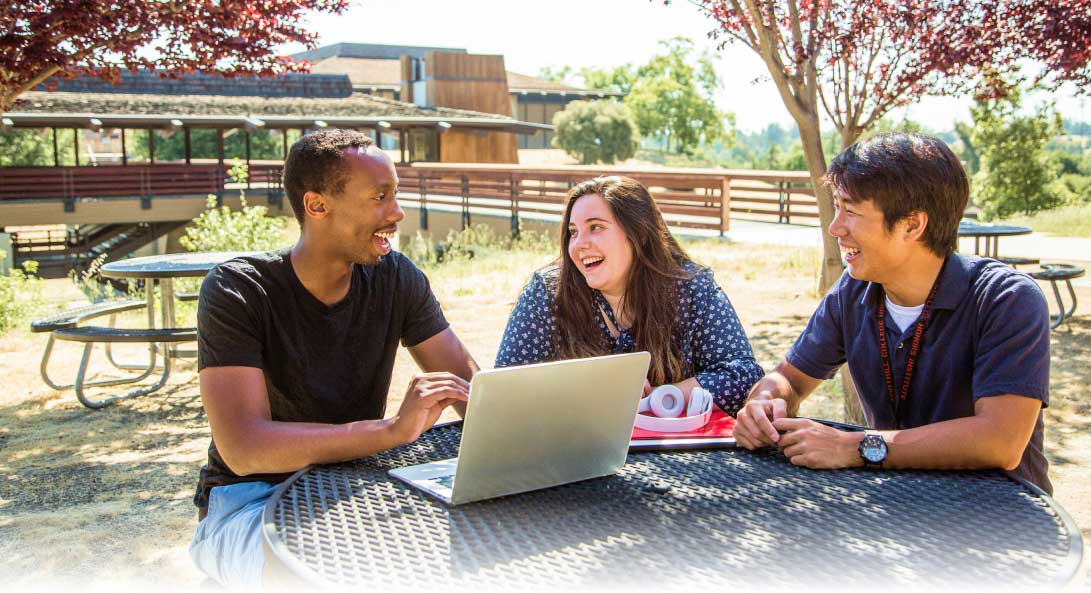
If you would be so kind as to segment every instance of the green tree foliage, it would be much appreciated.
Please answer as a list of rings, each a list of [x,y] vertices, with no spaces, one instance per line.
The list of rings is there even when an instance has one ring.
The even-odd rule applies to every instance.
[[[632,114],[624,104],[611,100],[575,101],[568,104],[565,109],[554,116],[555,133],[552,141],[554,146],[564,150],[583,164],[605,163],[609,164],[632,157],[639,145],[639,133]]]
[[[713,99],[721,84],[713,66],[711,54],[705,52],[695,56],[694,43],[683,36],[660,42],[661,52],[642,65],[627,64],[610,69],[582,68],[577,77],[571,67],[541,69],[541,76],[560,82],[576,84],[575,77],[586,88],[608,90],[624,94],[624,103],[631,110],[642,137],[659,141],[668,151],[694,155],[702,145],[709,146],[718,141],[733,142],[734,116],[718,111]]]
[[[665,52],[655,56],[646,64],[636,68],[633,83],[624,101],[632,110],[642,136],[661,138],[665,143],[668,151],[691,153],[702,143],[710,143],[725,136],[724,116],[717,108],[712,98],[720,86],[710,54],[704,53],[696,57],[696,67],[691,63],[694,50],[694,43],[683,36],[659,43]]]
[[[280,133],[269,130],[259,130],[250,133],[251,160],[281,160],[283,156],[283,141]],[[185,157],[185,145],[184,134],[181,130],[169,133],[161,130],[152,130],[155,135],[155,161],[182,161]],[[216,140],[216,131],[211,129],[192,129],[190,141],[192,158],[207,159],[217,159]],[[226,132],[224,140],[224,153],[226,159],[246,159],[246,133],[242,130],[231,129]],[[149,136],[147,130],[127,130],[131,157],[137,160],[147,160],[149,156]],[[289,131],[289,145],[293,142],[292,131]]]
[[[971,110],[974,123],[972,139],[980,158],[981,169],[973,178],[973,194],[975,203],[982,207],[985,219],[1002,218],[1018,212],[1027,214],[1059,205],[1061,201],[1052,184],[1057,177],[1057,166],[1047,157],[1045,146],[1060,128],[1060,121],[1050,108],[1045,108],[1029,115],[1020,114],[1021,97],[1017,89],[1013,89],[1005,99],[979,99]]]
[[[0,131],[0,166],[40,166],[53,165],[52,144],[52,139],[46,135],[49,130],[27,129],[12,129]]]
[[[283,218],[267,216],[267,208],[263,206],[248,206],[244,192],[241,196],[241,210],[233,211],[226,205],[217,207],[215,196],[209,194],[206,209],[185,230],[184,236],[180,238],[181,245],[190,251],[236,251],[269,250],[281,247],[281,240],[285,227],[285,222]],[[244,165],[236,162],[228,173],[237,183],[245,183],[248,174]]]

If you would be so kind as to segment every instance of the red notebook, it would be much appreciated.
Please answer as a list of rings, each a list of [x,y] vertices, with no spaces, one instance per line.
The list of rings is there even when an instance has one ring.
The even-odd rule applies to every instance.
[[[714,405],[710,420],[704,427],[690,431],[666,433],[646,430],[634,427],[632,440],[661,439],[676,439],[718,437],[732,437],[736,420]]]

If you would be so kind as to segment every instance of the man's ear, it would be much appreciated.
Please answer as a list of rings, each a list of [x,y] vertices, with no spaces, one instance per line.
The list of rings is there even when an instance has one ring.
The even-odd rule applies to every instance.
[[[326,217],[329,211],[329,206],[327,198],[322,194],[312,191],[308,191],[304,194],[302,202],[304,211],[306,216],[320,219]]]
[[[910,212],[904,219],[905,223],[905,236],[908,241],[921,241],[928,224],[928,217],[927,213],[921,210]]]

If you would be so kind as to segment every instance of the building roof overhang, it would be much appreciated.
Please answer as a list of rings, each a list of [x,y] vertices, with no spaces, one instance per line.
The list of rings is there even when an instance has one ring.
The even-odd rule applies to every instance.
[[[252,116],[228,115],[116,114],[86,114],[13,112],[3,114],[3,125],[7,127],[28,128],[44,128],[48,127],[85,129],[118,128],[144,128],[177,129],[185,127],[258,130],[263,129],[319,129],[324,127],[402,129],[428,127],[490,130],[532,134],[540,130],[553,130],[551,125],[523,122],[506,118],[468,117],[368,116],[299,116],[272,115]]]

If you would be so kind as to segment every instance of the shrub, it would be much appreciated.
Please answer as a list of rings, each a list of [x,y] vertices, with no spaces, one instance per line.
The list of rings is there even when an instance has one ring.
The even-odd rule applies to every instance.
[[[206,208],[186,229],[180,242],[188,251],[246,251],[269,250],[280,247],[281,239],[286,223],[282,218],[267,216],[267,208],[263,206],[248,206],[244,192],[240,192],[241,202],[241,209],[233,212],[227,205],[217,206],[215,195],[208,195]],[[236,162],[229,172],[229,176],[239,183],[244,183],[248,176],[245,165]]]
[[[44,301],[41,281],[36,275],[38,266],[37,262],[28,261],[23,264],[23,270],[13,266],[8,275],[0,275],[0,334],[22,322],[43,308]],[[6,254],[0,253],[1,260]]]
[[[639,144],[639,132],[629,108],[619,102],[610,100],[593,101],[574,101],[554,116],[555,133],[552,143],[584,164],[604,163],[609,164],[630,158],[635,154]]]

